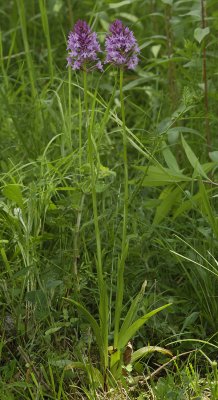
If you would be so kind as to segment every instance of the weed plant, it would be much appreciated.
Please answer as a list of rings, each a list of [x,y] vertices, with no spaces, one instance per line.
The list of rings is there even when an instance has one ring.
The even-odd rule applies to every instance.
[[[141,0],[116,2],[112,0],[85,0],[79,3],[74,0],[14,0],[6,2],[0,0],[0,152],[1,183],[0,202],[0,291],[1,313],[0,336],[0,400],[43,399],[214,399],[218,399],[217,366],[216,362],[218,321],[217,298],[218,278],[217,245],[218,234],[217,215],[217,173],[218,157],[217,124],[217,39],[218,17],[215,0]],[[79,19],[85,20],[96,33],[102,49],[111,23],[118,18],[133,31],[140,48],[139,64],[134,71],[120,70],[105,63],[103,72],[93,71],[88,74],[66,68],[66,45],[68,33]],[[126,334],[135,321],[142,321],[131,332]],[[99,54],[102,63],[105,54]]]

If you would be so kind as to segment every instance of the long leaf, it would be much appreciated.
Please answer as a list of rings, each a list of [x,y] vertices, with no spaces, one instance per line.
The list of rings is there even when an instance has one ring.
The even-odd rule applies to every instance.
[[[100,327],[102,338],[103,349],[102,349],[104,356],[104,368],[106,369],[108,366],[108,321],[109,317],[108,306],[108,297],[107,288],[105,283],[103,280],[100,295],[99,313],[100,317]]]
[[[165,168],[161,166],[154,166],[144,167],[139,166],[141,167],[135,167],[135,169],[139,170],[145,173],[145,177],[144,177],[142,182],[142,186],[152,187],[157,186],[162,186],[180,182],[192,181],[192,178],[185,175],[177,172],[168,168]],[[133,184],[135,184],[134,180],[133,180],[129,182]]]
[[[163,145],[162,152],[166,163],[169,169],[176,171],[174,172],[180,173],[180,170],[176,159],[170,148],[166,143],[167,142],[163,141]]]
[[[145,280],[142,286],[140,291],[133,301],[125,317],[122,325],[120,331],[119,335],[121,335],[122,336],[132,323],[132,322],[135,317],[136,313],[138,309],[138,305],[139,303],[142,299],[144,295],[145,288],[147,284],[147,281]]]
[[[143,325],[153,316],[167,307],[171,305],[171,303],[169,303],[154,310],[135,321],[122,335],[119,335],[118,342],[118,349],[121,349],[125,347],[128,342]]]
[[[94,334],[96,338],[96,341],[98,345],[100,354],[101,354],[102,357],[103,351],[103,345],[100,327],[97,322],[89,312],[86,308],[79,303],[74,300],[67,298],[63,298],[66,300],[74,304],[84,315],[90,324],[93,330]]]
[[[181,135],[182,143],[184,149],[187,157],[190,163],[194,169],[198,174],[198,175],[202,176],[207,179],[209,179],[208,178],[201,165],[198,159],[194,153],[191,148],[185,140],[183,136],[184,135]]]
[[[134,352],[133,353],[131,357],[131,363],[137,362],[136,361],[139,359],[146,356],[151,353],[155,352],[159,352],[163,354],[167,355],[171,357],[173,356],[171,352],[168,350],[158,346],[145,346],[147,347],[143,347]]]
[[[123,249],[123,253],[121,254],[121,258],[118,262],[118,268],[117,285],[116,296],[115,309],[114,326],[115,324],[114,333],[114,347],[117,348],[117,344],[118,340],[120,325],[120,320],[123,304],[124,283],[124,281],[123,277],[125,261],[127,256],[128,250],[128,241]]]

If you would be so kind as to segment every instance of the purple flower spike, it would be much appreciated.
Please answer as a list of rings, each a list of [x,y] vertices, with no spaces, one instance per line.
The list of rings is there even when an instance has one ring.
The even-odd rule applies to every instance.
[[[83,70],[90,71],[94,69],[99,69],[101,72],[103,69],[102,64],[97,55],[97,52],[101,52],[99,43],[97,39],[97,35],[95,32],[91,32],[89,25],[84,20],[79,20],[75,25],[73,30],[69,33],[67,50],[69,51],[69,55],[67,59],[68,63],[67,66],[71,66],[73,70]]]
[[[110,33],[106,38],[106,45],[105,45],[107,53],[105,63],[110,63],[116,66],[124,68],[133,69],[137,66],[139,60],[137,55],[138,55],[140,51],[136,40],[133,33],[129,28],[124,26],[120,20],[116,20],[111,24],[109,29]]]

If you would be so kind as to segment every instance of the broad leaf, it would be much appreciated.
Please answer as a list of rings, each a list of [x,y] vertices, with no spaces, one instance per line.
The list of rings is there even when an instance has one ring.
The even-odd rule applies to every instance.
[[[208,27],[204,28],[196,28],[194,32],[194,38],[199,42],[197,43],[201,43],[206,36],[210,33],[210,28]]]
[[[23,207],[23,199],[21,189],[21,185],[17,184],[7,184],[3,189],[3,195],[9,199],[10,200],[14,202],[22,209]]]
[[[218,162],[218,151],[212,151],[214,152],[209,152],[209,156],[212,161],[214,162]]]

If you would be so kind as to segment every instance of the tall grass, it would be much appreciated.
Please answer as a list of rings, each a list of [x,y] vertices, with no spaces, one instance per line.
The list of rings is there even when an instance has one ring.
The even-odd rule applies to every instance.
[[[216,2],[209,0],[203,22],[200,2],[165,2],[161,0],[113,3],[106,0],[96,2],[94,15],[91,1],[75,2],[21,0],[4,3],[1,8],[0,59],[1,86],[0,91],[1,154],[0,167],[0,284],[1,288],[0,365],[0,399],[37,399],[103,398],[103,390],[110,389],[110,398],[148,398],[163,399],[175,395],[179,398],[203,397],[217,398],[217,367],[215,362],[217,346],[217,161],[217,68],[214,59],[217,54],[217,19]],[[133,29],[141,47],[140,64],[136,71],[117,74],[112,69],[106,69],[102,76],[95,73],[83,76],[66,69],[66,35],[77,19],[90,19],[99,35],[102,44],[110,22],[118,17]],[[134,349],[129,364],[125,365],[125,359],[129,340]],[[210,152],[204,150],[208,148],[205,134],[209,131]],[[162,310],[170,301],[172,307]],[[170,365],[171,351],[175,358]],[[206,64],[206,76],[201,76]],[[143,386],[143,390],[139,389],[138,380]]]

